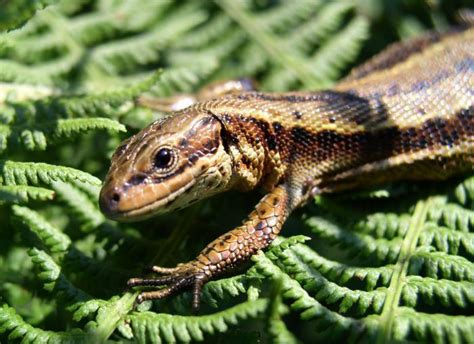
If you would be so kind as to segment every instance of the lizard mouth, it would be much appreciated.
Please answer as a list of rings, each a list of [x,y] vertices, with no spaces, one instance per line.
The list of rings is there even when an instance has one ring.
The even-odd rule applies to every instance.
[[[168,193],[162,197],[153,200],[149,202],[136,207],[123,210],[120,207],[111,205],[114,201],[107,200],[107,197],[101,194],[99,203],[102,212],[110,219],[122,222],[130,222],[140,220],[144,220],[158,214],[165,213],[170,210],[173,203],[179,196],[191,188],[197,181],[196,177],[189,179],[191,180],[174,191]]]

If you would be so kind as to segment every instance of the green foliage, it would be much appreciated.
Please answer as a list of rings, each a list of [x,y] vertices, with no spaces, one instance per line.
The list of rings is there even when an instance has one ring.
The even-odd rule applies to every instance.
[[[67,167],[50,165],[43,163],[20,162],[8,161],[0,161],[0,183],[7,185],[18,185],[37,184],[41,183],[48,184],[58,180],[71,182],[76,180],[91,184],[96,186],[101,184],[101,181],[95,177],[85,172]]]
[[[49,5],[58,2],[55,0],[44,0],[34,1],[24,0],[14,1],[2,0],[1,4],[0,13],[0,30],[11,29],[20,25],[24,23],[34,15],[36,11],[41,9]]]
[[[0,196],[1,202],[18,203],[22,203],[26,202],[31,199],[34,200],[40,200],[44,201],[53,199],[54,195],[53,191],[45,188],[29,186],[25,185],[2,185],[0,188]]]
[[[0,1],[0,319],[0,342],[58,343],[235,341],[289,343],[322,341],[367,342],[413,341],[463,343],[474,342],[474,262],[474,177],[440,183],[425,191],[424,184],[400,183],[379,189],[316,199],[316,205],[310,205],[291,217],[281,237],[265,252],[255,256],[249,269],[234,276],[210,282],[204,286],[202,313],[190,315],[191,292],[134,308],[135,293],[123,289],[128,278],[141,275],[143,265],[172,265],[191,259],[203,246],[235,223],[246,214],[237,209],[248,207],[249,195],[235,195],[208,201],[177,214],[172,213],[141,224],[120,224],[107,220],[99,211],[97,198],[112,152],[120,141],[160,116],[135,102],[141,94],[162,97],[193,91],[214,80],[246,76],[256,78],[265,91],[316,89],[332,85],[353,66],[392,42],[431,27],[441,29],[449,23],[457,8],[448,1],[413,2],[409,7],[405,2],[360,1],[284,0],[155,1],[117,0],[47,1]]]
[[[133,314],[127,317],[131,324],[133,337],[140,343],[146,343],[151,341],[178,342],[203,341],[205,333],[227,332],[229,324],[234,325],[238,323],[242,320],[250,317],[254,318],[266,310],[267,302],[265,299],[257,299],[244,302],[220,312],[211,315],[193,316],[184,316],[154,313],[155,312],[142,312],[137,314]]]

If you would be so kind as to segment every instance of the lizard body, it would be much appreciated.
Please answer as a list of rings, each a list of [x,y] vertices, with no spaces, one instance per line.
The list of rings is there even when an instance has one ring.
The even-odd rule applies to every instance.
[[[290,213],[316,194],[337,191],[401,179],[444,179],[456,173],[466,173],[474,171],[474,27],[447,34],[429,34],[417,39],[394,45],[354,71],[331,90],[311,92],[267,93],[247,91],[242,86],[238,92],[200,101],[152,124],[125,142],[114,155],[100,198],[101,209],[112,219],[133,220],[180,208],[199,200],[230,189],[247,190],[262,187],[267,193],[242,225],[223,235],[208,245],[195,260],[170,268],[153,267],[153,271],[165,275],[154,279],[130,279],[129,286],[167,286],[155,291],[141,293],[136,301],[165,297],[185,287],[193,287],[193,307],[198,308],[201,287],[208,280],[240,263],[267,246],[277,236]]]

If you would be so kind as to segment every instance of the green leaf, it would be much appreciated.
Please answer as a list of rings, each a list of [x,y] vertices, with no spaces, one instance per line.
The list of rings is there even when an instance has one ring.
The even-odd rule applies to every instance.
[[[255,301],[248,301],[220,312],[214,314],[199,316],[188,316],[188,317],[150,312],[134,313],[128,316],[128,320],[132,329],[134,337],[138,342],[143,343],[147,342],[154,343],[160,343],[162,337],[164,342],[181,342],[200,341],[204,340],[206,334],[212,334],[227,331],[229,325],[236,325],[242,320],[249,318],[253,318],[265,311],[268,301],[264,299],[260,299]]]
[[[51,165],[43,163],[20,162],[6,160],[8,161],[0,161],[0,183],[7,185],[16,185],[39,184],[39,183],[50,184],[55,181],[73,182],[77,180],[83,182],[98,186],[101,185],[101,181],[95,177],[85,172],[68,167]]]
[[[0,31],[14,28],[19,26],[23,24],[35,14],[35,12],[59,1],[57,0],[41,0],[32,2],[27,0],[21,0],[17,1],[5,1],[0,8]]]
[[[12,208],[14,216],[24,225],[25,225],[39,237],[51,253],[63,253],[67,251],[71,243],[71,241],[69,237],[53,226],[43,218],[36,212],[26,207],[14,206]]]
[[[122,132],[126,131],[125,126],[118,122],[107,118],[75,118],[71,119],[47,120],[31,125],[14,125],[10,127],[10,130],[4,137],[5,142],[9,136],[16,135],[25,148],[29,150],[45,150],[48,144],[55,143],[60,140],[85,133],[94,130],[106,130],[109,132]]]
[[[45,188],[22,185],[11,185],[7,186],[3,185],[0,185],[0,203],[25,203],[29,201],[36,200],[43,201],[52,200],[54,197],[54,191]]]
[[[74,328],[67,331],[61,332],[46,331],[40,328],[36,328],[27,323],[16,313],[15,309],[5,304],[0,309],[0,333],[9,333],[8,337],[8,341],[21,340],[25,343],[89,343],[88,339],[80,329]]]

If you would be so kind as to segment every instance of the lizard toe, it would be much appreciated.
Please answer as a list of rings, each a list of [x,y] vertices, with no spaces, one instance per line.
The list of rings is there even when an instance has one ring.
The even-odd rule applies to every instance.
[[[200,305],[201,291],[202,287],[207,280],[207,276],[201,271],[191,264],[182,264],[175,268],[168,270],[172,270],[175,272],[170,272],[166,271],[167,275],[155,278],[133,278],[128,281],[126,285],[130,288],[135,287],[152,287],[165,286],[162,288],[155,290],[141,292],[137,297],[135,303],[139,304],[147,300],[161,299],[172,295],[185,288],[192,288],[193,298],[192,305],[193,311],[197,311]]]

